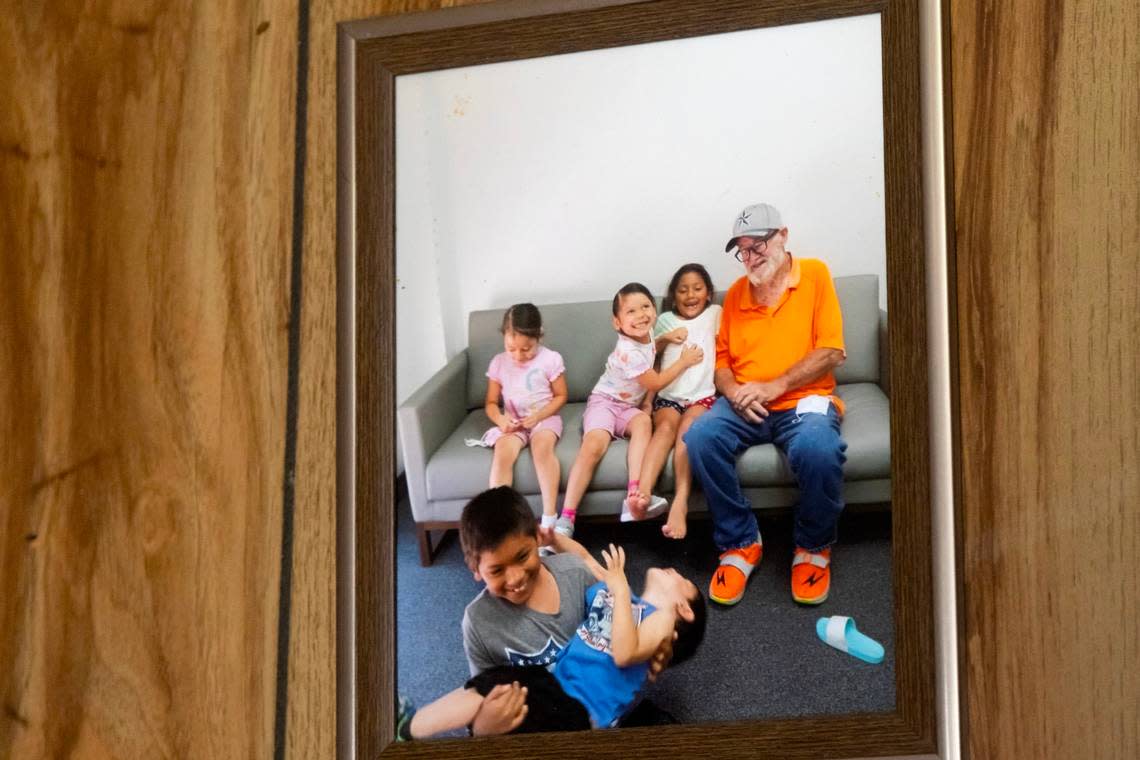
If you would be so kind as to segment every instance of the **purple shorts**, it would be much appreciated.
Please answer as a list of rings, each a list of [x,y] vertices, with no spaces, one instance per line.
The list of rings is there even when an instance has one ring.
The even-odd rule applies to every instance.
[[[631,421],[643,412],[639,407],[618,401],[600,393],[591,393],[587,400],[582,422],[584,435],[596,429],[604,429],[614,438],[625,438],[628,431],[628,427]]]
[[[535,433],[544,430],[551,430],[560,440],[563,430],[563,421],[558,413],[542,420],[531,430],[523,429],[510,433],[522,439],[524,446],[529,445],[531,439]],[[482,445],[492,447],[505,434],[497,427],[491,427],[483,436],[481,440]]]

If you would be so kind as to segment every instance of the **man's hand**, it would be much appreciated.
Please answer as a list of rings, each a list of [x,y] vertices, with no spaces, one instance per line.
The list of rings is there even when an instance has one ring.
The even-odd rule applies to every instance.
[[[473,736],[497,735],[508,733],[518,727],[524,719],[528,710],[526,703],[527,688],[520,686],[517,681],[510,684],[500,684],[494,687],[484,699],[471,725]]]
[[[767,382],[750,382],[739,385],[731,395],[729,400],[734,410],[745,419],[754,423],[758,423],[769,414],[766,404],[782,395],[786,390],[780,381],[769,381]]]

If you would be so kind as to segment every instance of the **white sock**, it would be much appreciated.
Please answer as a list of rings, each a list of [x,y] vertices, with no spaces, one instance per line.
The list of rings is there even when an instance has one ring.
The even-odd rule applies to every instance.
[[[556,522],[557,517],[554,515],[543,514],[541,520],[541,527],[545,529],[546,528],[553,528]]]

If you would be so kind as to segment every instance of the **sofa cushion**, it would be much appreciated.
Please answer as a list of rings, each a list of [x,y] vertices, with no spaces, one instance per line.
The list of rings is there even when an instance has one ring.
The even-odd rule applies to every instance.
[[[842,314],[844,341],[847,356],[845,362],[835,372],[837,385],[879,381],[879,325],[880,315],[877,275],[853,275],[838,277],[834,280]]]
[[[861,383],[839,387],[836,392],[845,402],[847,409],[840,432],[848,444],[848,458],[844,468],[846,480],[890,478],[889,404],[886,397],[875,384]],[[426,473],[428,498],[432,500],[467,499],[487,486],[492,454],[491,449],[465,446],[464,439],[478,439],[491,426],[482,409],[472,411],[429,459]],[[794,485],[794,479],[784,458],[772,444],[750,447],[737,461],[737,470],[744,486]],[[560,492],[564,492],[568,474],[581,443],[581,419],[585,403],[572,403],[563,408],[564,434],[556,447],[556,454],[561,464]],[[617,440],[611,443],[590,484],[590,491],[607,490],[624,491],[627,478],[626,459],[627,441]],[[515,467],[515,487],[525,494],[538,494],[539,489],[528,447],[520,455]],[[655,490],[671,494],[673,486],[671,456]],[[612,506],[614,514],[620,511],[620,500]]]
[[[846,411],[841,427],[841,434],[848,446],[846,453],[847,457],[844,467],[845,480],[862,480],[890,478],[890,444],[889,401],[881,389],[873,383],[859,383],[838,386],[835,393],[844,401]]]
[[[488,448],[466,446],[466,439],[479,439],[491,425],[482,409],[471,412],[429,460],[427,468],[427,490],[430,500],[468,498],[487,487],[493,451]],[[565,430],[554,451],[561,465],[560,492],[564,492],[569,471],[582,441],[581,422],[585,403],[568,403],[561,411]],[[614,440],[595,473],[590,485],[590,490],[609,489],[626,489],[626,440]],[[521,453],[515,465],[515,488],[525,494],[540,493],[530,448],[526,447]]]

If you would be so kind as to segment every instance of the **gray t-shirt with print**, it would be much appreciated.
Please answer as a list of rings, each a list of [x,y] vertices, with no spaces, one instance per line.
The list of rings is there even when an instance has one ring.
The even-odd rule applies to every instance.
[[[471,674],[475,675],[493,666],[538,664],[552,667],[559,654],[585,616],[585,591],[596,579],[580,558],[569,554],[557,554],[541,559],[556,581],[560,597],[560,608],[556,614],[541,613],[493,596],[484,588],[466,608],[462,623],[463,643]]]

